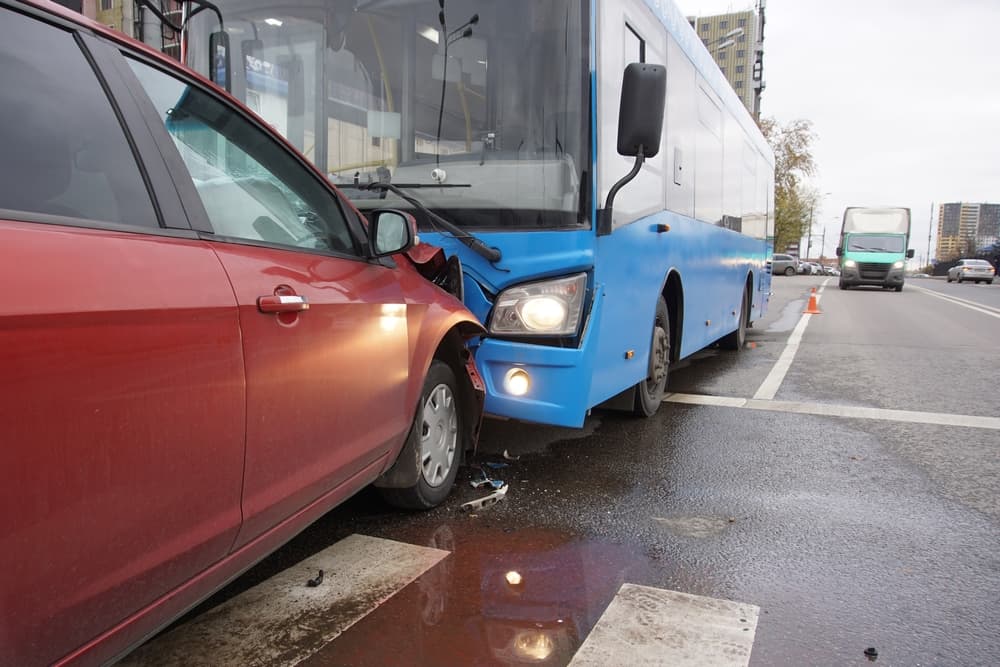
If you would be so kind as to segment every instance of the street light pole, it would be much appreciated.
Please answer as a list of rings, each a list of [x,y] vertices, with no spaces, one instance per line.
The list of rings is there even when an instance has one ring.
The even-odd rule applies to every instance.
[[[933,225],[933,221],[934,203],[932,202],[931,204],[929,221],[928,236],[927,255],[926,260],[925,267],[930,265],[931,255],[931,237]]]
[[[806,260],[808,261],[811,257],[812,232],[814,216],[814,210],[817,203],[822,204],[822,199],[832,194],[832,192],[826,192],[812,200],[810,207],[810,211],[809,224],[807,234],[807,247]],[[820,254],[822,260],[823,251],[822,246]],[[824,227],[824,244],[825,242],[825,225]]]
[[[810,208],[810,212],[809,225],[807,233],[807,247],[806,260],[808,261],[811,257],[811,242],[815,201],[813,201]]]

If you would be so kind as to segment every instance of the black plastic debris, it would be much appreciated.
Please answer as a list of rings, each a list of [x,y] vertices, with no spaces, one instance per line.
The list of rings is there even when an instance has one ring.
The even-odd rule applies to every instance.
[[[306,582],[307,587],[318,587],[322,582],[324,578],[324,572],[321,568],[315,578],[310,579]]]
[[[504,486],[505,482],[501,480],[491,478],[483,469],[477,467],[470,481],[470,486],[473,488],[479,488],[488,486],[495,490],[497,490]]]
[[[491,480],[482,470],[479,470],[478,473],[473,475],[472,479],[470,479],[470,486],[473,488],[480,488],[490,484]]]

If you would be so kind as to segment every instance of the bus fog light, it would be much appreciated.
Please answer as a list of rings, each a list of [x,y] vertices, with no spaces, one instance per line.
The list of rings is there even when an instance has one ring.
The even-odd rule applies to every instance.
[[[504,378],[504,389],[510,394],[514,396],[524,396],[528,391],[530,387],[530,376],[523,368],[512,368],[506,374]]]

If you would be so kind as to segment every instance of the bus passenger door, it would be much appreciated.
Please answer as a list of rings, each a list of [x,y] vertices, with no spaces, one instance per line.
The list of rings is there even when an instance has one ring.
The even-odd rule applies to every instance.
[[[664,161],[662,146],[655,157],[646,159],[639,173],[618,192],[614,201],[611,234],[597,237],[595,260],[595,288],[601,301],[600,318],[596,325],[594,370],[589,399],[596,405],[647,378],[652,325],[673,235],[656,233],[650,224],[630,224],[643,217],[663,212],[664,206]],[[635,62],[665,65],[666,29],[641,0],[599,2],[597,17],[597,208],[604,208],[609,189],[632,169],[636,158],[619,155],[617,149],[619,114],[624,71],[628,64]]]

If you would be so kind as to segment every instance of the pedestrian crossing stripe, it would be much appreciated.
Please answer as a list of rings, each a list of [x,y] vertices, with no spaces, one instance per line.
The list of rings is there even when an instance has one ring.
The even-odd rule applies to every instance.
[[[747,667],[752,649],[760,608],[752,605],[626,583],[621,588],[573,658],[569,667],[623,667],[632,665],[690,667]]]
[[[146,644],[125,658],[121,664],[148,667],[242,667],[249,665],[290,667],[313,655],[400,590],[449,555],[448,551],[355,534],[344,539]],[[318,586],[308,586],[309,579],[316,580],[321,569],[325,574]]]

